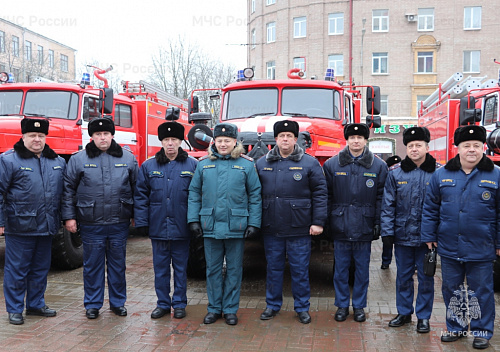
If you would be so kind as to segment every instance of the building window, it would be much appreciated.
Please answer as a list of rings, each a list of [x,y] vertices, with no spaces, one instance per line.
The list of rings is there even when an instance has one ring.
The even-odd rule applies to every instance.
[[[294,18],[294,38],[301,38],[306,37],[306,28],[307,24],[306,21],[306,17],[297,17],[299,18]]]
[[[434,8],[420,8],[422,9],[418,9],[418,31],[433,31],[434,29]]]
[[[68,72],[68,56],[61,54],[61,71],[66,72]]]
[[[25,58],[27,61],[31,61],[32,57],[32,43],[29,41],[25,41]]]
[[[271,61],[266,63],[267,73],[267,79],[275,79],[275,61]]]
[[[432,73],[433,71],[433,52],[418,52],[417,57],[417,72],[420,73]]]
[[[48,54],[49,67],[52,68],[54,67],[54,51],[49,49]]]
[[[381,95],[381,106],[380,115],[383,116],[388,116],[388,95]]]
[[[254,13],[256,8],[256,0],[251,0],[251,13]]]
[[[44,56],[43,51],[43,46],[38,45],[38,64],[43,65],[44,59],[43,54]]]
[[[418,111],[420,111],[421,107],[421,103],[426,100],[429,96],[430,95],[417,95],[417,117],[418,115]]]
[[[387,74],[388,72],[388,54],[389,53],[386,52],[382,53],[373,53],[372,60],[372,74]]]
[[[334,75],[337,76],[344,76],[343,67],[343,54],[333,54],[328,56],[328,68],[333,68],[334,70]]]
[[[13,54],[15,57],[19,57],[19,37],[15,36],[12,36],[12,44]]]
[[[19,82],[20,80],[20,69],[14,68],[12,68],[12,73],[14,77],[14,81],[16,82]]]
[[[474,30],[481,29],[481,7],[465,7],[464,10],[464,30]]]
[[[306,67],[305,65],[306,61],[304,57],[303,57],[297,57],[293,58],[293,68],[298,68],[304,72],[305,75]],[[302,76],[305,77],[305,76],[306,75]]]
[[[266,5],[271,5],[276,3],[276,0],[266,0]]]
[[[271,22],[266,25],[267,29],[267,43],[275,42],[276,40],[276,24],[275,22]]]
[[[331,35],[339,35],[344,33],[344,14],[342,13],[334,13],[328,15],[328,34]]]
[[[372,13],[372,31],[375,32],[388,32],[389,28],[389,10],[385,9],[383,10],[373,10]]]
[[[256,29],[253,29],[251,32],[251,47],[254,48],[256,47]]]
[[[463,62],[463,72],[468,72],[479,73],[480,71],[480,51],[464,51]]]
[[[5,32],[1,31],[0,32],[0,53],[4,53],[5,51]]]

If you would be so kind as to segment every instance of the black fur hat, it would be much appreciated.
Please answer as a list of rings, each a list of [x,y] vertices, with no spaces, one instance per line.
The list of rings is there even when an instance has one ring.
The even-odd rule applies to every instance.
[[[401,162],[402,158],[397,155],[390,156],[392,157],[387,158],[386,163],[388,167],[390,167],[400,162]]]
[[[108,131],[109,132],[113,135],[115,134],[115,126],[113,120],[109,118],[105,117],[101,118],[96,118],[91,121],[88,125],[88,132],[89,136],[91,136],[96,132]]]
[[[49,125],[49,121],[45,119],[41,119],[23,118],[21,121],[21,130],[22,134],[28,133],[31,132],[36,132],[43,133],[48,136]]]
[[[352,135],[358,135],[362,136],[366,139],[369,139],[370,131],[367,125],[362,123],[351,123],[353,124],[349,124],[344,127],[344,136],[346,140]]]
[[[427,143],[431,142],[430,141],[430,131],[425,127],[412,127],[405,129],[403,133],[403,144],[406,146],[409,142],[414,141],[424,141]]]
[[[238,130],[236,125],[229,123],[219,123],[214,127],[213,136],[214,134],[214,139],[217,137],[224,136],[232,138],[237,139],[238,135]]]
[[[298,138],[299,130],[299,126],[297,122],[296,121],[288,120],[281,120],[283,121],[278,121],[274,124],[273,128],[274,132],[274,137],[277,137],[279,133],[284,132],[292,132],[296,138]]]
[[[158,138],[161,142],[164,138],[173,137],[182,140],[184,140],[184,133],[185,131],[184,126],[176,122],[165,122],[158,126]]]
[[[480,141],[485,144],[486,140],[486,130],[483,126],[471,125],[469,126],[458,127],[455,131],[454,136],[454,143],[457,147],[461,142],[473,140]]]

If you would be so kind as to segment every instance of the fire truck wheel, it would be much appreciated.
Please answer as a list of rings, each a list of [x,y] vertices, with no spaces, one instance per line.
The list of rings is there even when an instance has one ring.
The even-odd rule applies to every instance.
[[[494,287],[494,291],[496,292],[500,291],[500,257],[498,256],[497,256],[495,262],[494,260],[493,269],[493,273]]]
[[[199,238],[192,238],[190,245],[190,252],[188,261],[187,272],[188,276],[192,278],[197,278],[204,279],[206,276],[206,266],[204,248],[204,242],[203,237]]]
[[[83,266],[83,248],[80,233],[78,232],[73,234],[62,227],[61,228],[58,233],[54,236],[52,244],[52,259],[51,263],[54,268],[65,270],[71,270]]]

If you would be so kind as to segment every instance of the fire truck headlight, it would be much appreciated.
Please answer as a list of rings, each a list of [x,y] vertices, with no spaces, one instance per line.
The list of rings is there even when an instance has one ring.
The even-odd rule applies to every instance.
[[[14,77],[11,73],[5,72],[0,72],[0,82],[3,83],[14,83]]]
[[[254,72],[253,68],[245,68],[243,71],[243,75],[246,79],[250,79],[254,77]]]

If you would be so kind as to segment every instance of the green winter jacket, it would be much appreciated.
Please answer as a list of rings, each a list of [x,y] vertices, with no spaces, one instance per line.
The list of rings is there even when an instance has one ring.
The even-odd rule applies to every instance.
[[[244,150],[239,143],[230,155],[223,156],[217,153],[214,146],[209,156],[202,158],[198,164],[189,188],[188,215],[188,223],[195,222],[200,222],[203,230],[204,236],[217,239],[242,238],[245,230],[249,226],[260,228],[261,224],[262,205],[261,198],[261,185],[254,164],[253,159],[241,154]]]

